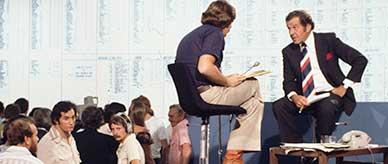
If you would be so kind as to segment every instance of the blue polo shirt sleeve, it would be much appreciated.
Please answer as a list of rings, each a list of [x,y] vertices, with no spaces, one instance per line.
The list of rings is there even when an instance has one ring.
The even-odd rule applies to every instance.
[[[213,31],[204,38],[202,45],[202,53],[201,55],[205,54],[209,54],[213,55],[216,59],[218,61],[220,61],[222,57],[222,52],[224,48],[224,37],[222,32],[218,30],[214,30],[216,31]]]

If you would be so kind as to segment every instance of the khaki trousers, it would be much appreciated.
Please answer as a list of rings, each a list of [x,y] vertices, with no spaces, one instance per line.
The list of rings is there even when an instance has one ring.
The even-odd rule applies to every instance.
[[[233,130],[230,134],[227,147],[227,150],[259,151],[261,150],[261,124],[263,116],[264,106],[263,100],[260,93],[259,84],[258,80],[247,80],[235,87],[212,86],[211,88],[200,94],[203,99],[207,102],[213,104],[232,105],[236,106],[240,106],[245,109],[246,109],[247,113],[236,116],[240,125],[238,128]]]

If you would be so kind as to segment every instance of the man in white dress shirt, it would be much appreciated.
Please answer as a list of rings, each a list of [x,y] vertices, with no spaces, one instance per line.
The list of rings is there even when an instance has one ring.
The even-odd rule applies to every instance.
[[[43,162],[38,159],[34,156],[36,154],[38,141],[39,139],[37,135],[38,133],[37,129],[32,120],[28,118],[23,116],[23,117],[16,118],[10,121],[8,125],[8,129],[6,133],[7,137],[7,144],[11,146],[4,152],[0,154],[0,163],[3,164],[43,164]]]
[[[55,105],[51,114],[51,118],[53,125],[50,129],[48,133],[46,133],[38,144],[37,157],[41,160],[46,164],[78,164],[81,162],[78,150],[77,149],[75,141],[71,133],[74,130],[76,114],[76,106],[74,103],[67,101],[61,101]]]

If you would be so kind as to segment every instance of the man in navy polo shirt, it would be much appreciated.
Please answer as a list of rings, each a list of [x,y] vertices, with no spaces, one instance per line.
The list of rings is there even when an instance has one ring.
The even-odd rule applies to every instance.
[[[181,41],[178,47],[176,59],[175,63],[185,63],[189,65],[193,76],[195,80],[195,84],[202,98],[207,102],[213,104],[233,105],[240,106],[247,110],[247,114],[237,116],[239,127],[233,130],[230,135],[227,148],[227,152],[225,156],[224,163],[243,163],[242,155],[243,151],[261,151],[260,132],[264,106],[259,89],[259,82],[255,79],[247,79],[243,76],[238,74],[226,75],[222,74],[220,68],[223,57],[223,53],[225,42],[224,38],[231,29],[231,25],[236,15],[234,7],[230,5],[227,1],[219,0],[211,3],[206,11],[202,15],[201,21],[202,25],[185,36]],[[196,75],[199,71],[200,76]]]

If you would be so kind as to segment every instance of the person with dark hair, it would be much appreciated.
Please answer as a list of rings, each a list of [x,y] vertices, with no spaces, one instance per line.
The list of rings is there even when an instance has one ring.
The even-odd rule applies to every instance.
[[[243,151],[261,151],[260,135],[264,106],[259,87],[259,83],[257,79],[252,78],[248,78],[240,74],[224,75],[221,70],[221,64],[224,57],[223,52],[225,44],[225,38],[231,28],[236,15],[235,8],[229,4],[226,0],[218,0],[211,3],[202,16],[201,21],[203,25],[197,28],[185,36],[179,44],[176,57],[175,63],[183,63],[189,66],[190,71],[197,89],[204,101],[213,104],[240,106],[246,110],[248,114],[242,114],[237,117],[239,127],[234,129],[230,134],[225,157],[225,163],[232,162],[243,162]]]
[[[4,116],[4,105],[0,100],[0,143],[1,145],[1,141],[3,137],[2,136],[3,128],[4,130],[5,120],[6,120]]]
[[[18,98],[14,103],[18,105],[20,107],[20,111],[22,115],[27,115],[28,110],[29,106],[29,103],[27,99],[23,98]]]
[[[170,137],[169,154],[168,159],[168,163],[174,163],[187,164],[189,163],[192,152],[192,146],[188,131],[188,121],[186,118],[186,114],[181,107],[177,104],[174,104],[169,107],[168,118],[169,116],[170,125],[169,127],[171,136]]]
[[[100,110],[96,107],[92,106],[89,106],[82,112],[81,117],[82,123],[84,128],[77,132],[74,136],[77,146],[78,152],[79,150],[81,161],[82,159],[82,164],[95,164],[99,163],[110,164],[117,164],[116,150],[118,146],[118,142],[111,136],[107,135],[97,132],[97,128],[103,123],[103,119],[102,110]]]
[[[137,109],[134,104],[139,103],[141,103],[145,105],[144,107],[140,105],[145,111],[144,122],[147,129],[151,136],[153,144],[151,144],[151,151],[152,157],[154,160],[156,164],[165,163],[166,163],[167,157],[168,138],[166,129],[162,120],[153,115],[155,114],[151,108],[151,104],[148,98],[142,95],[140,95],[140,96],[132,100],[132,102],[129,110],[129,114],[131,114],[130,111],[133,111]]]
[[[4,106],[3,102],[0,101],[0,124],[4,119]]]
[[[145,118],[147,105],[140,102],[133,102],[135,103],[131,104],[132,110],[130,117],[133,122],[133,128],[135,135],[136,133],[136,138],[140,143],[144,151],[146,163],[149,164],[154,164],[155,162],[153,159],[151,151],[151,146],[153,143],[151,136],[151,135],[145,124]]]
[[[33,114],[36,110],[42,108],[40,107],[35,107],[28,113],[28,117],[33,117]]]
[[[333,33],[318,33],[314,32],[314,23],[311,16],[306,11],[300,10],[296,10],[289,13],[286,17],[286,23],[290,37],[293,41],[282,50],[283,58],[283,90],[286,95],[273,103],[273,112],[278,123],[281,142],[303,142],[302,134],[300,134],[298,124],[298,116],[304,113],[313,115],[317,120],[317,135],[331,135],[335,128],[335,124],[339,115],[343,110],[348,116],[352,113],[355,107],[356,103],[352,88],[355,83],[360,82],[363,73],[367,64],[367,59],[359,52],[355,49],[344,43]],[[339,66],[339,59],[352,66],[346,77]]]
[[[118,113],[125,112],[126,110],[125,104],[124,106],[123,104],[116,102],[112,102],[112,103],[105,105],[104,110],[103,116],[104,120],[104,123],[98,128],[98,132],[108,135],[112,136],[112,132],[110,131],[109,124],[110,118],[114,115]]]
[[[22,164],[43,164],[43,162],[36,158],[35,155],[37,150],[37,146],[39,138],[37,136],[37,129],[34,123],[31,119],[24,116],[24,117],[12,119],[7,123],[7,129],[6,133],[7,137],[7,145],[9,146],[4,152],[0,153],[0,164],[11,164],[15,163]]]
[[[0,124],[0,138],[2,141],[0,142],[5,142],[6,135],[5,137],[4,132],[5,125],[7,122],[9,120],[13,118],[18,116],[20,113],[20,107],[16,104],[8,104],[5,109],[4,112],[4,119]]]
[[[144,152],[142,147],[136,138],[135,133],[134,135],[130,120],[128,119],[126,115],[115,115],[111,117],[109,124],[109,126],[113,134],[113,136],[120,144],[116,152],[118,159],[118,164],[145,164],[145,157]]]
[[[4,111],[4,115],[5,119],[10,119],[20,114],[21,113],[21,109],[20,109],[19,105],[15,104],[8,104],[5,109]]]
[[[51,110],[47,108],[39,107],[35,107],[37,108],[33,108],[33,110],[29,113],[33,112],[31,117],[33,118],[36,123],[36,125],[38,129],[38,137],[41,139],[49,130],[50,129],[52,124],[51,123],[50,114],[51,116]]]
[[[151,103],[149,99],[146,97],[142,95],[140,95],[140,96],[136,98],[131,101],[131,106],[129,108],[128,114],[129,116],[132,108],[132,104],[135,102],[140,102],[144,104],[148,107],[147,109],[147,113],[151,115],[152,116],[154,116],[154,113],[151,107]]]
[[[38,145],[37,157],[41,160],[46,164],[79,164],[81,161],[79,157],[79,153],[77,149],[75,141],[71,133],[73,130],[75,125],[76,111],[76,105],[69,101],[60,101],[54,106],[50,116],[52,124],[52,126],[47,134],[43,136],[41,140]]]

